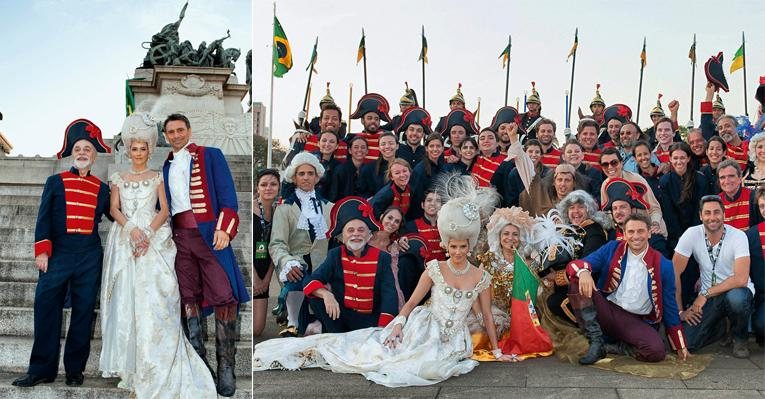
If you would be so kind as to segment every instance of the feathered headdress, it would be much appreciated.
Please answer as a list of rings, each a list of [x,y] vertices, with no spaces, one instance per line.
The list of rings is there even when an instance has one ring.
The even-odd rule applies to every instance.
[[[565,252],[573,256],[577,242],[573,237],[575,230],[572,226],[562,223],[562,219],[557,209],[552,208],[546,215],[537,216],[534,224],[529,232],[521,252],[527,258],[532,259],[532,262],[544,265],[546,259],[558,256],[561,251]]]
[[[493,211],[499,196],[494,188],[478,187],[474,179],[470,176],[463,175],[457,171],[440,176],[434,186],[444,204],[438,214],[437,226],[441,237],[442,243],[447,244],[450,239],[462,240],[466,238],[469,242],[469,248],[472,250],[476,244],[481,228]]]

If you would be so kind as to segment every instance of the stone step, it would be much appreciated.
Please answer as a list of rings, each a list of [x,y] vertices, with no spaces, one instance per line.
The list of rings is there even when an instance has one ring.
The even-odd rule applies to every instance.
[[[66,386],[64,376],[60,375],[54,383],[46,384],[41,384],[31,388],[19,388],[11,385],[12,381],[21,375],[20,374],[0,373],[0,397],[8,399],[59,399],[63,398],[72,399],[106,399],[129,398],[129,392],[123,389],[117,388],[118,378],[103,378],[96,376],[86,378],[83,385],[79,387],[72,387]],[[248,376],[239,376],[236,381],[237,389],[233,399],[252,399],[252,379]]]
[[[34,312],[32,308],[12,307],[0,307],[0,336],[28,337],[32,337],[34,332]],[[241,341],[252,341],[252,315],[251,311],[242,311],[240,314],[240,331],[239,336]],[[206,327],[209,339],[214,340],[215,333],[214,316],[206,317]],[[61,337],[64,337],[69,325],[70,309],[64,309],[64,320],[62,327]],[[93,336],[96,339],[101,339],[101,326],[100,317],[96,317],[95,330]],[[96,314],[101,314],[97,310]]]
[[[0,281],[0,306],[11,307],[32,308],[34,305],[34,299],[37,282],[4,281]],[[251,278],[248,273],[244,278],[246,287],[251,291]],[[243,307],[244,310],[252,308],[249,301]]]
[[[35,231],[34,227],[8,227],[0,226],[0,237],[5,242],[29,245],[33,245],[35,241]],[[243,229],[248,226],[244,225],[231,243],[233,248],[239,248],[245,246],[252,246],[252,235],[249,229]],[[99,226],[99,232],[103,246],[105,246],[107,241],[108,235],[111,227],[107,224],[103,224]]]
[[[40,203],[40,196],[16,195],[0,195],[0,211],[10,209],[14,210],[16,214],[28,213],[36,215],[38,211]],[[237,196],[238,198],[238,205],[239,211],[242,215],[251,213],[252,197],[249,192],[239,192]]]
[[[0,372],[9,373],[26,373],[33,342],[32,337],[21,337],[1,336],[0,341]],[[237,346],[235,373],[238,376],[250,378],[252,371],[252,345],[250,341],[238,341]],[[91,376],[99,376],[98,367],[101,349],[101,340],[92,339],[90,353],[84,374]],[[206,343],[208,363],[215,369],[217,366],[214,338]],[[59,364],[59,374],[64,375],[63,356]],[[64,340],[61,340],[62,352],[64,348]]]
[[[0,205],[0,227],[25,228],[34,228],[37,220],[37,207],[33,212],[27,211],[19,212],[12,209],[15,206],[4,206]],[[243,232],[247,231],[251,231],[252,219],[250,205],[244,210],[239,212],[240,222],[239,231]],[[108,231],[112,223],[104,216],[99,224],[99,231]]]
[[[0,260],[0,282],[37,282],[39,273],[31,256],[24,259],[8,260]],[[250,286],[251,283],[252,263],[250,259],[245,262],[240,262],[239,264],[243,277],[246,286]]]
[[[26,260],[33,257],[33,242],[21,243],[11,242],[9,243],[4,243],[0,248],[0,259],[9,260]],[[232,244],[232,248],[236,257],[242,264],[244,259],[252,259],[252,253],[251,242],[242,240],[241,243],[237,243],[238,239],[235,239]]]

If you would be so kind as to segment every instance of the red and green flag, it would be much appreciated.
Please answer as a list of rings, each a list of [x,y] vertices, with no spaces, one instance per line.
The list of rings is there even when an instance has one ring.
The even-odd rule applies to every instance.
[[[553,352],[553,344],[548,334],[541,325],[535,306],[539,282],[529,269],[523,259],[516,253],[514,263],[514,276],[511,303],[511,319],[509,332],[499,344],[504,354],[515,355],[522,358],[527,358],[541,356],[550,356]]]

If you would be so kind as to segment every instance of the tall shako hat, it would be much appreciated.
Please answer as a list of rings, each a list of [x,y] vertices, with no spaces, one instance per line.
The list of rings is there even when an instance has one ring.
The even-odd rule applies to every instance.
[[[470,136],[479,134],[479,129],[475,122],[475,117],[472,112],[464,109],[453,109],[446,117],[446,121],[443,132],[439,132],[445,137],[448,136],[452,127],[458,125],[465,128],[467,136]]]
[[[604,109],[604,120],[606,123],[612,119],[616,118],[617,119],[624,123],[631,120],[632,115],[632,111],[627,105],[623,104],[614,104]]]
[[[430,115],[425,109],[415,106],[414,106],[407,109],[401,116],[401,123],[395,128],[395,132],[400,133],[405,132],[410,124],[416,124],[422,126],[425,132],[425,137],[433,132],[431,128],[432,123]]]
[[[605,107],[605,103],[602,97],[601,96],[599,89],[601,85],[598,82],[596,85],[596,90],[595,95],[591,101],[590,106],[591,111],[594,105],[601,105]]]
[[[330,215],[330,226],[327,234],[327,238],[332,238],[342,234],[342,230],[349,221],[356,219],[363,221],[367,225],[371,232],[380,230],[382,227],[377,221],[374,216],[372,207],[366,199],[356,196],[348,196],[337,202],[333,205]]]
[[[708,81],[715,85],[718,90],[721,89],[726,92],[729,92],[729,87],[724,72],[722,64],[723,60],[723,53],[719,52],[717,56],[713,56],[708,59],[704,65],[705,74]]]
[[[606,191],[608,198],[608,202],[604,205],[603,209],[607,211],[611,210],[614,201],[620,200],[628,202],[633,208],[645,210],[649,208],[649,205],[644,198],[644,196],[647,191],[646,187],[639,183],[630,182],[621,178],[613,178],[606,184]]]
[[[510,106],[506,106],[499,109],[496,113],[492,121],[490,126],[493,130],[498,131],[500,125],[504,123],[515,123],[520,125],[520,116],[516,108]]]
[[[663,97],[662,93],[658,93],[656,105],[657,106],[653,107],[650,113],[650,116],[665,116],[665,113],[662,107],[661,100],[662,96]]]
[[[388,102],[382,95],[375,93],[368,93],[361,97],[354,112],[350,117],[353,119],[359,119],[369,112],[376,112],[382,121],[389,122],[392,120],[388,114],[390,108]]]
[[[541,101],[540,96],[538,92],[535,87],[535,81],[531,81],[532,89],[532,93],[526,100],[526,104],[531,103],[540,104],[541,106]]]
[[[453,102],[454,101],[459,101],[465,104],[465,99],[461,90],[462,84],[458,83],[456,94],[451,97],[449,101],[449,103]]]
[[[57,154],[58,159],[66,158],[71,155],[74,146],[76,142],[83,139],[89,141],[95,148],[97,152],[104,153],[111,153],[111,148],[103,141],[101,129],[91,121],[80,118],[70,123],[65,130],[65,135],[62,148]]]

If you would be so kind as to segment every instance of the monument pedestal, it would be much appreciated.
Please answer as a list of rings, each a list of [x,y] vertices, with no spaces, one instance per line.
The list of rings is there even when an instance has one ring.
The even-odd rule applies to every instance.
[[[179,113],[189,118],[192,130],[192,141],[199,145],[217,147],[227,155],[250,155],[252,150],[252,114],[243,112],[242,101],[248,90],[247,84],[239,84],[229,68],[190,67],[184,66],[155,66],[150,69],[136,68],[134,78],[127,82],[134,92],[136,108],[148,111],[162,121],[168,114]]]

